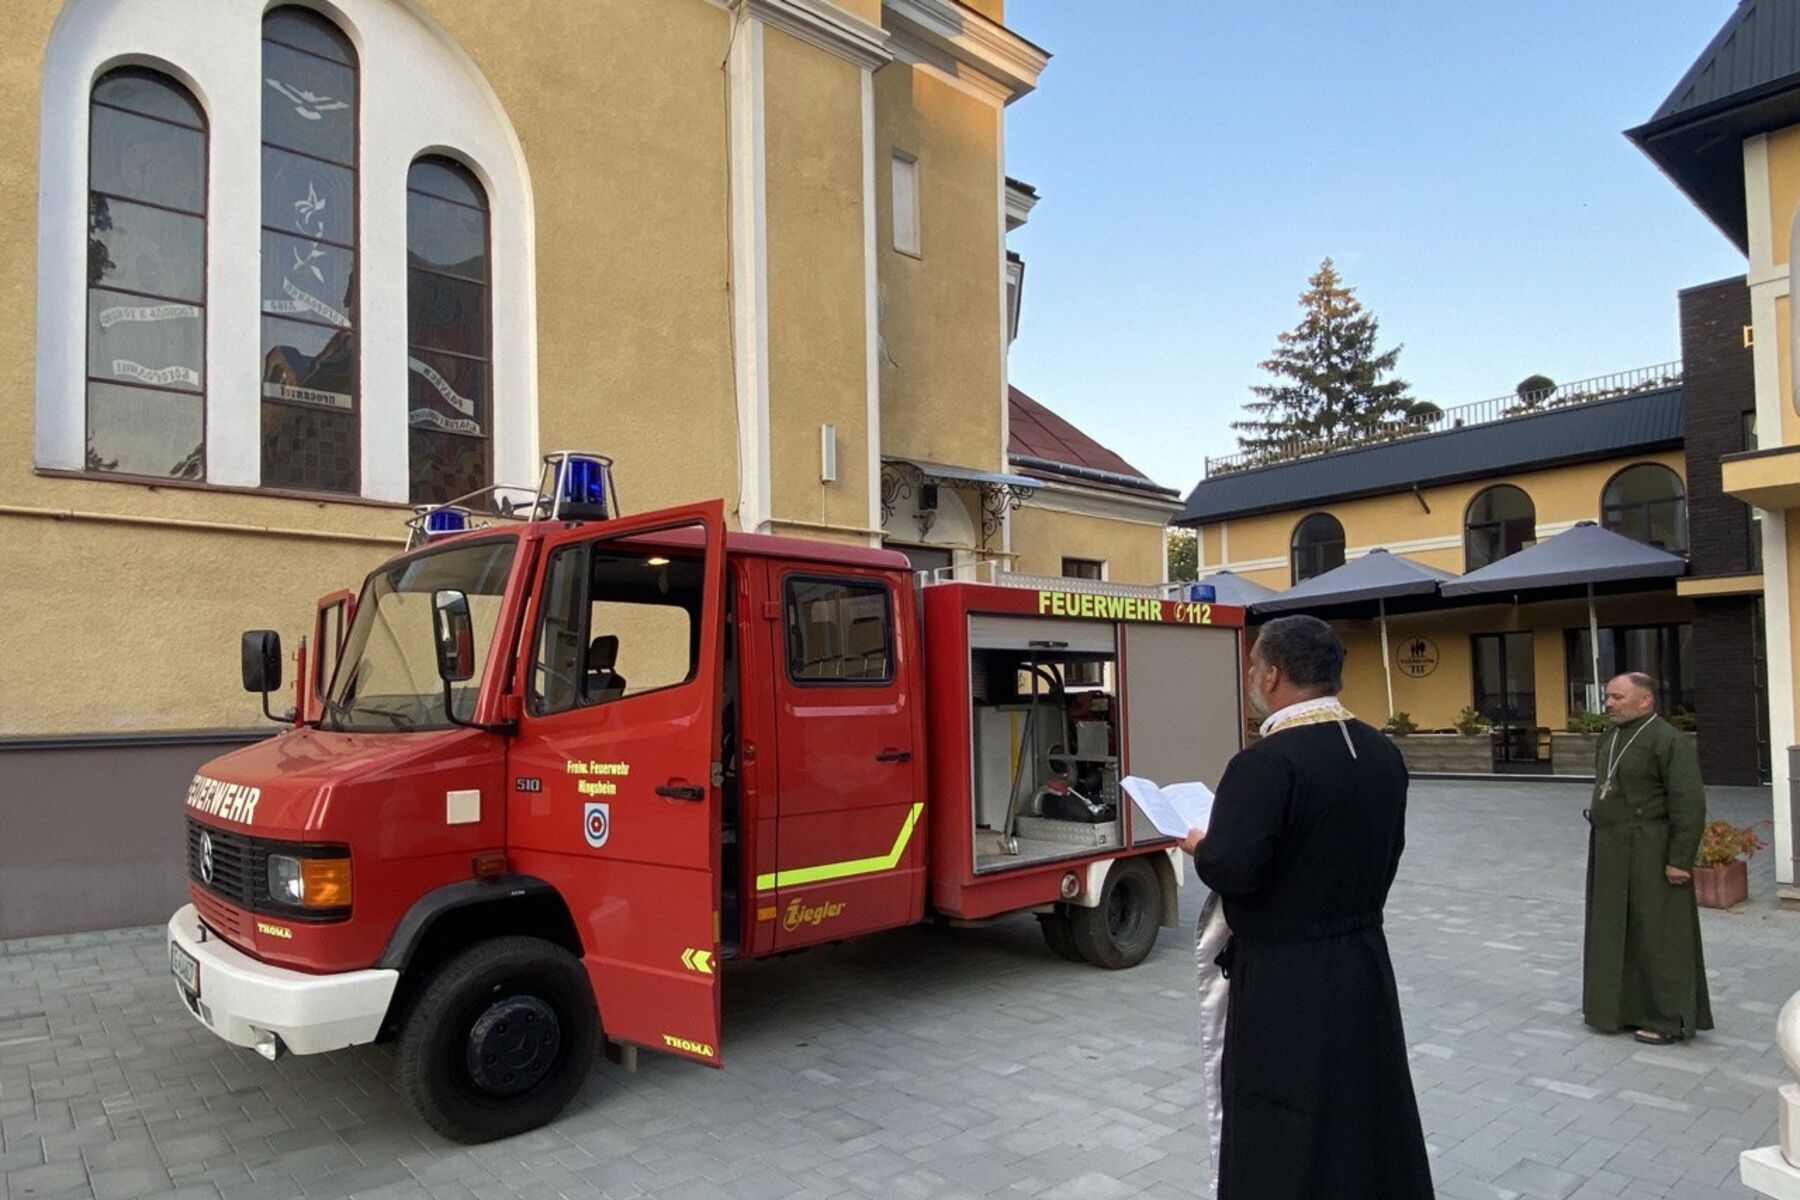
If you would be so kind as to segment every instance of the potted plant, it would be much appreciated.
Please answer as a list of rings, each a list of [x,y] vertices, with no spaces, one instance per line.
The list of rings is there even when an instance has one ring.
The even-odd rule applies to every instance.
[[[1736,827],[1723,820],[1714,820],[1705,825],[1693,872],[1696,901],[1702,907],[1727,909],[1748,898],[1747,859],[1766,845],[1756,834],[1754,827]]]
[[[1435,774],[1456,775],[1491,774],[1493,767],[1492,744],[1490,735],[1491,723],[1472,708],[1466,708],[1456,717],[1454,731],[1420,732],[1408,713],[1396,713],[1386,729],[1401,750],[1409,772],[1416,774]]]
[[[1598,741],[1611,726],[1611,719],[1603,712],[1575,712],[1569,716],[1565,732],[1553,732],[1551,740],[1552,772],[1558,775],[1592,775]]]

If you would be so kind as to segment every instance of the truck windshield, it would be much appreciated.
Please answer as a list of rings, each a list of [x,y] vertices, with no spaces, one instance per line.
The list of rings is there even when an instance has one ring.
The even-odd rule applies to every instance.
[[[444,686],[438,674],[432,595],[441,589],[454,589],[466,595],[474,628],[475,671],[471,678],[451,686],[456,716],[465,721],[472,719],[477,696],[494,641],[495,629],[517,541],[511,537],[407,558],[375,572],[366,582],[332,687],[321,726],[338,731],[396,731],[445,728],[453,724],[446,718]]]

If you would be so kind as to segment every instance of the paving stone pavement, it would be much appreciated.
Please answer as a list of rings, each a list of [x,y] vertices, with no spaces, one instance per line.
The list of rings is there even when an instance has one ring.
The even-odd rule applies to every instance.
[[[1169,931],[1143,966],[1115,974],[1054,959],[1027,917],[973,930],[914,928],[779,960],[726,968],[724,1072],[646,1054],[636,1075],[600,1065],[569,1112],[546,1130],[476,1149],[449,1144],[410,1118],[388,1083],[392,1055],[380,1047],[270,1064],[201,1030],[173,995],[159,929],[0,942],[0,1200],[63,1197],[363,1197],[474,1200],[551,1197],[758,1200],[792,1197],[1041,1197],[1072,1200],[1199,1195],[1207,1182],[1198,1100],[1190,933]],[[1578,1015],[1584,789],[1564,783],[1417,783],[1405,859],[1387,915],[1438,1194],[1448,1200],[1705,1200],[1751,1196],[1735,1179],[1738,1151],[1775,1140],[1775,1089],[1786,1075],[1771,1041],[1775,1010],[1800,983],[1800,914],[1777,909],[1769,855],[1753,863],[1753,903],[1702,918],[1718,1030],[1694,1043],[1661,1050],[1587,1032]],[[1713,789],[1714,812],[1745,823],[1768,815],[1767,789]],[[1203,893],[1186,888],[1183,916],[1190,928]]]

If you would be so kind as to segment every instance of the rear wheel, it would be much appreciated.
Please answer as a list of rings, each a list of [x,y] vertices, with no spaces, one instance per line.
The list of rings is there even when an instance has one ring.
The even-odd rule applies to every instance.
[[[1096,907],[1072,909],[1071,922],[1074,945],[1088,962],[1107,969],[1125,969],[1139,964],[1148,954],[1156,939],[1161,906],[1160,891],[1155,871],[1144,857],[1116,860],[1103,883]]]
[[[1059,904],[1053,913],[1040,914],[1038,918],[1043,936],[1050,949],[1061,958],[1071,962],[1084,962],[1085,958],[1075,943],[1073,931],[1067,910]]]
[[[527,937],[504,937],[480,943],[447,960],[418,996],[404,1022],[397,1047],[397,1084],[418,1115],[444,1136],[460,1142],[481,1142],[530,1130],[554,1119],[579,1089],[594,1061],[599,1040],[598,1014],[585,969],[577,958],[549,941]]]

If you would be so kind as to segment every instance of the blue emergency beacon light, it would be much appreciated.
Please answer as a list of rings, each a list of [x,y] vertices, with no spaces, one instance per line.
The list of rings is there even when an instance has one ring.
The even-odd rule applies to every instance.
[[[607,456],[586,452],[564,451],[547,455],[544,461],[544,473],[539,489],[538,511],[553,520],[607,520],[618,516],[616,493],[611,474],[612,460]]]
[[[1216,589],[1214,585],[1201,583],[1189,583],[1186,588],[1186,599],[1191,602],[1202,602],[1207,603],[1216,602]]]

